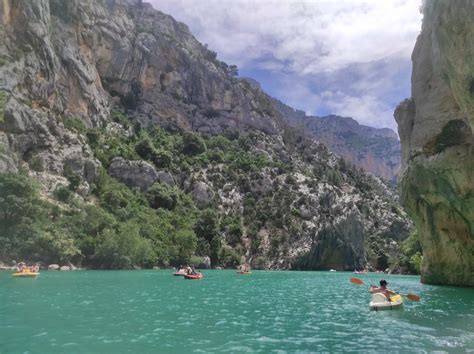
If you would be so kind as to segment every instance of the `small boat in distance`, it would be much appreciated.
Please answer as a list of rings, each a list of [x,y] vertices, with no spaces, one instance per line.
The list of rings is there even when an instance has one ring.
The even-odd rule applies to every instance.
[[[184,279],[192,280],[196,280],[204,278],[204,276],[200,273],[196,273],[198,274],[186,274],[184,275]]]
[[[22,272],[17,272],[12,274],[13,277],[36,277],[40,275],[40,273],[38,272],[28,272],[24,271]]]
[[[172,274],[175,276],[183,276],[187,274],[186,269],[179,269]]]
[[[238,274],[243,275],[249,275],[253,273],[250,270],[250,265],[247,263],[242,263],[238,268],[239,270],[237,272]]]
[[[20,262],[17,269],[18,270],[17,272],[12,274],[13,277],[25,277],[27,278],[36,277],[40,275],[39,270],[39,266],[38,264],[29,267],[24,264],[26,263]]]

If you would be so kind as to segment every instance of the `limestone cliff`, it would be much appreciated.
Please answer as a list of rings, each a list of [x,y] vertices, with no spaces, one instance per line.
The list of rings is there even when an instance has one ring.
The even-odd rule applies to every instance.
[[[7,219],[8,229],[0,229],[0,240],[8,239],[11,253],[0,248],[0,257],[10,255],[24,244],[34,245],[23,254],[38,253],[41,260],[43,247],[59,243],[58,249],[47,248],[49,259],[73,255],[85,263],[97,267],[125,267],[140,259],[143,264],[171,264],[189,260],[191,255],[210,256],[214,265],[236,265],[229,261],[244,256],[260,267],[318,269],[350,269],[368,266],[385,269],[400,243],[410,232],[411,223],[399,206],[396,194],[379,179],[352,168],[320,143],[302,136],[285,124],[285,117],[275,109],[266,93],[236,78],[236,68],[216,59],[216,54],[197,41],[187,27],[139,0],[5,0],[0,3],[0,172],[24,170],[42,186],[41,196],[54,205],[44,222],[26,234]],[[203,209],[211,209],[216,216],[203,219],[211,229],[201,233],[196,225]],[[131,243],[130,238],[137,242],[133,255],[127,247],[116,251],[117,246]],[[18,235],[31,238],[28,242],[13,242]],[[51,242],[64,237],[64,242]],[[8,176],[8,184],[16,179]],[[69,245],[66,253],[62,245]]]
[[[422,32],[419,36],[413,53],[412,98],[401,103],[395,113],[402,145],[401,187],[403,202],[414,219],[418,229],[423,250],[422,281],[428,283],[474,286],[474,166],[473,143],[474,115],[474,23],[473,19],[474,5],[471,1],[446,1],[433,0],[425,2]]]

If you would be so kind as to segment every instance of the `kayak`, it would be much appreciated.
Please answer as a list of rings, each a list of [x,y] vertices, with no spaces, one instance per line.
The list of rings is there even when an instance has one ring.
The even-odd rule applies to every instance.
[[[202,279],[204,276],[200,274],[194,275],[190,275],[186,274],[184,275],[183,275],[185,279],[191,279],[189,280],[198,279]]]
[[[253,273],[249,271],[247,271],[249,272],[245,271],[241,271],[237,272],[238,274],[243,275],[249,275]]]
[[[175,276],[183,276],[187,274],[184,272],[176,272],[172,274]]]
[[[385,295],[380,293],[377,293],[372,295],[372,300],[369,304],[369,308],[376,311],[381,310],[389,310],[398,309],[402,308],[403,303],[403,299],[401,295],[397,294],[390,297],[390,302]]]
[[[35,277],[41,274],[38,272],[18,272],[11,275],[14,277]]]

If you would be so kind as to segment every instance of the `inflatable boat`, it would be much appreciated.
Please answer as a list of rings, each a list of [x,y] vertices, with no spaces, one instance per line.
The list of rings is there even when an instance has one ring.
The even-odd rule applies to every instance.
[[[198,279],[202,279],[204,276],[201,274],[191,275],[193,274],[187,274],[183,275],[185,279],[193,280]]]
[[[40,273],[38,272],[34,272],[26,271],[28,272],[22,271],[24,272],[20,272],[14,273],[11,275],[14,277],[35,277],[40,275]]]

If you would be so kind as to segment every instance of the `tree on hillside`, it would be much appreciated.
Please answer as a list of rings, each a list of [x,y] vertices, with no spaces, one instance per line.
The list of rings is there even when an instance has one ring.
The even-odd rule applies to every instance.
[[[30,180],[26,174],[5,173],[0,175],[0,243],[2,246],[0,249],[0,257],[4,259],[9,256],[14,257],[23,257],[27,255],[27,251],[33,244],[40,234],[40,223],[46,217],[39,196],[38,187]]]
[[[211,209],[205,209],[201,214],[195,226],[195,232],[200,242],[204,241],[206,248],[208,247],[211,264],[213,267],[217,265],[219,260],[219,253],[221,246],[221,241],[218,232],[218,224],[217,215],[215,211]]]

